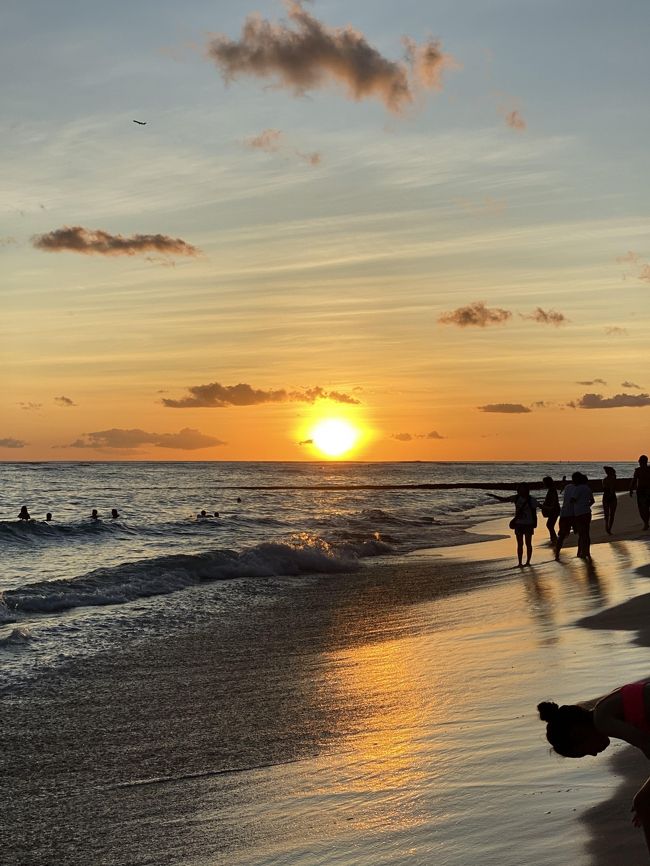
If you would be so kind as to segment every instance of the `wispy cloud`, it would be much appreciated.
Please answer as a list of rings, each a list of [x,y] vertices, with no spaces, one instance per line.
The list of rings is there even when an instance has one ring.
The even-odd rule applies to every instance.
[[[245,144],[252,149],[261,150],[268,153],[281,153],[288,156],[294,156],[307,163],[313,166],[319,165],[322,161],[322,157],[320,153],[316,152],[306,153],[292,146],[287,142],[283,132],[281,130],[268,128],[255,136],[245,140]]]
[[[553,309],[545,310],[538,306],[532,314],[520,314],[522,318],[542,324],[552,325],[558,327],[568,321],[568,320],[564,314]]]
[[[641,269],[638,275],[638,279],[645,281],[650,282],[650,264],[644,264]]]
[[[440,43],[431,39],[420,45],[406,36],[403,41],[406,53],[405,61],[391,61],[369,43],[363,34],[351,27],[332,28],[318,20],[305,9],[301,0],[284,0],[288,22],[275,23],[251,14],[246,19],[238,41],[219,33],[208,40],[206,53],[228,82],[243,75],[272,80],[279,86],[299,95],[321,88],[330,83],[341,85],[351,99],[358,101],[369,98],[377,98],[393,113],[400,114],[414,102],[417,88],[441,90],[443,71],[459,66],[450,55],[443,52]]]
[[[184,428],[176,433],[161,433],[149,432],[136,428],[132,429],[112,428],[107,430],[86,433],[80,438],[65,446],[59,447],[72,448],[99,449],[134,449],[147,445],[153,445],[158,448],[185,450],[197,450],[228,444],[215,437],[204,434],[193,428]]]
[[[130,236],[114,235],[100,229],[92,230],[77,226],[66,226],[48,233],[32,237],[32,243],[35,248],[48,252],[59,252],[66,251],[89,255],[120,256],[130,256],[148,253],[171,256],[196,256],[200,252],[197,248],[181,239],[159,234],[137,234]]]
[[[62,395],[54,398],[54,402],[63,407],[73,407],[77,405],[74,400],[66,396]]]
[[[350,395],[336,391],[327,391],[319,386],[300,390],[290,391],[284,388],[273,390],[254,389],[251,385],[244,383],[227,386],[214,382],[203,385],[190,386],[188,395],[179,399],[163,398],[162,403],[168,408],[220,408],[249,406],[267,403],[299,402],[312,404],[318,400],[329,400],[339,403],[357,405],[361,402]]]
[[[516,109],[504,113],[504,118],[507,126],[516,131],[523,132],[527,127],[526,122],[518,109]]]
[[[636,264],[641,258],[639,254],[633,251],[627,251],[627,253],[623,255],[616,258],[617,263],[627,263]]]
[[[626,380],[621,383],[621,387],[628,388],[636,389],[640,390],[641,386],[635,383],[628,380]]]
[[[601,378],[596,378],[591,380],[579,380],[576,384],[587,386],[591,386],[599,384],[606,386],[607,382]]]
[[[625,328],[617,326],[605,326],[605,333],[610,336],[623,336],[628,334],[628,330]]]
[[[21,409],[27,411],[37,411],[41,409],[43,404],[35,402],[29,401],[21,402],[17,405],[20,405]]]
[[[483,301],[477,301],[441,315],[438,320],[439,323],[446,324],[455,325],[459,327],[484,327],[495,324],[502,324],[507,321],[512,317],[512,312],[501,308],[488,308]]]
[[[586,409],[638,408],[650,405],[650,395],[645,393],[637,394],[629,394],[623,393],[608,397],[595,393],[586,393],[577,400],[567,404],[573,408]]]
[[[519,414],[530,413],[531,409],[519,403],[497,403],[493,404],[487,404],[477,407],[480,411],[488,413],[511,414]]]
[[[0,448],[19,449],[25,447],[29,444],[25,441],[9,437],[7,438],[0,438]]]

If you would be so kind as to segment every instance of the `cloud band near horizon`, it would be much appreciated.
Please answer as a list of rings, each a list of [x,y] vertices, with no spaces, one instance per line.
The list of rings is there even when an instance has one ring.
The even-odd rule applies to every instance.
[[[203,385],[189,386],[187,395],[179,399],[163,398],[162,402],[166,407],[178,409],[191,408],[221,408],[250,406],[268,403],[278,403],[295,402],[312,404],[318,400],[329,400],[339,403],[353,405],[361,405],[359,400],[347,394],[336,391],[327,391],[319,386],[297,391],[289,391],[285,388],[272,390],[255,389],[247,383],[227,386],[214,382]]]
[[[85,255],[130,256],[149,253],[154,253],[166,256],[196,256],[200,253],[199,249],[179,238],[174,238],[160,234],[136,234],[131,236],[115,235],[100,229],[91,230],[80,226],[65,226],[41,235],[37,235],[32,238],[32,243],[35,248],[47,252],[73,252]]]

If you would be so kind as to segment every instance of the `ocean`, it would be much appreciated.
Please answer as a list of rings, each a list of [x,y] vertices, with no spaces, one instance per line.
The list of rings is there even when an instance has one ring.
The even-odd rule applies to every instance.
[[[0,548],[3,564],[0,579],[0,688],[22,686],[70,660],[125,645],[142,636],[182,634],[189,626],[223,616],[242,601],[240,587],[246,582],[246,603],[250,603],[252,582],[257,588],[251,597],[272,599],[277,582],[331,573],[356,573],[367,560],[398,558],[415,550],[467,543],[467,528],[497,516],[509,514],[509,508],[476,489],[421,489],[420,485],[537,481],[548,473],[559,480],[578,467],[592,479],[602,476],[602,464],[531,463],[154,463],[113,462],[107,463],[2,463],[0,469],[3,500],[0,515]],[[614,464],[621,478],[631,475],[632,464]],[[28,523],[15,519],[24,504],[33,518]],[[219,518],[197,519],[201,510],[219,513]],[[217,580],[221,585],[219,593],[202,591]],[[89,519],[93,508],[99,511],[99,521]],[[118,508],[119,519],[110,519],[111,508]],[[47,511],[54,515],[50,524],[44,520]]]

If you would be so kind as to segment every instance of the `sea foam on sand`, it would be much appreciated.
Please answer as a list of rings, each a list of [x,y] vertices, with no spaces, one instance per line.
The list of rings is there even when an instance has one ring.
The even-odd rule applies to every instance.
[[[631,795],[648,773],[645,758],[616,742],[603,756],[573,762],[551,754],[534,706],[543,698],[566,702],[591,697],[650,672],[648,653],[625,629],[639,625],[629,611],[645,609],[647,543],[634,528],[594,547],[592,564],[578,560],[570,547],[555,564],[542,522],[537,532],[533,568],[515,569],[513,537],[460,548],[415,554],[402,564],[372,565],[355,574],[287,579],[272,603],[258,604],[255,585],[250,585],[251,601],[227,617],[170,641],[141,641],[116,653],[69,664],[53,682],[32,683],[25,692],[3,696],[3,819],[11,829],[2,845],[8,862],[38,864],[221,864],[362,864],[552,866],[645,862],[643,838],[630,824]],[[617,530],[634,517],[631,502],[622,499]],[[590,629],[575,625],[589,616]]]

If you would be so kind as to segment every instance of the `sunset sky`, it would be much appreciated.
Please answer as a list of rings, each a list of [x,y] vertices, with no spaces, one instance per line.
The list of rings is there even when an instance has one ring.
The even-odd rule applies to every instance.
[[[631,459],[650,449],[650,234],[648,169],[650,52],[650,8],[645,0],[437,0],[317,0],[301,3],[276,0],[140,0],[110,4],[6,0],[0,34],[2,79],[0,254],[3,298],[0,460],[312,460],[324,455],[311,441],[317,420],[345,419],[361,432],[356,447],[342,456],[364,460]]]

